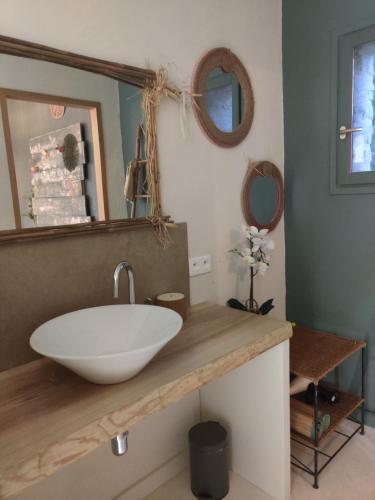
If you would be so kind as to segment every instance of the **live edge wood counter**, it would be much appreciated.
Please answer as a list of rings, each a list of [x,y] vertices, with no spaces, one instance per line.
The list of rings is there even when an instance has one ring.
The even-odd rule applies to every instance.
[[[240,366],[265,351],[291,337],[292,331],[289,323],[230,309],[223,306],[202,304],[191,308],[188,320],[181,331],[138,376],[121,384],[102,386],[89,383],[54,362],[43,359],[0,373],[0,499],[7,498],[34,483],[52,474],[65,465],[74,462],[109,440],[118,433],[127,430],[148,416],[177,401],[200,387]]]

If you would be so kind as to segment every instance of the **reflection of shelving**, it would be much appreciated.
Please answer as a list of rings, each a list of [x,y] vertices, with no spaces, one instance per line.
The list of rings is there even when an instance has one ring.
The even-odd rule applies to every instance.
[[[32,210],[35,226],[51,226],[90,222],[91,218],[87,213],[87,207],[84,182],[85,176],[84,170],[85,156],[84,143],[82,139],[80,122],[67,127],[47,133],[29,140],[32,163],[31,175],[32,179]],[[68,135],[72,135],[76,138],[77,164],[73,170],[69,170],[64,166],[63,153],[64,138]]]
[[[143,130],[140,125],[137,130],[136,142],[135,151],[135,169],[133,177],[133,195],[131,211],[131,217],[132,219],[136,217],[137,201],[141,199],[147,200],[150,196],[143,191],[142,183],[142,177],[145,178],[146,176],[145,170],[147,167],[147,160],[141,158],[141,146],[143,135]]]
[[[309,379],[315,385],[313,410],[314,414],[315,435],[318,436],[317,427],[318,411],[331,416],[331,422],[329,428],[318,438],[310,439],[291,430],[291,439],[313,450],[314,458],[313,468],[299,460],[296,456],[292,455],[292,465],[306,472],[314,477],[314,488],[318,488],[318,476],[349,441],[359,432],[364,433],[364,407],[365,351],[366,343],[345,338],[332,334],[311,330],[297,325],[293,330],[293,336],[290,342],[290,373]],[[318,400],[318,384],[323,378],[351,356],[361,351],[362,372],[361,387],[361,396],[345,392],[339,390],[339,397],[336,403],[330,404],[324,401]],[[323,441],[334,432],[339,434],[346,439],[331,456],[320,449]],[[348,418],[357,424],[351,435],[342,432],[337,428]],[[351,416],[360,407],[361,409],[361,417],[360,422]],[[327,461],[319,468],[318,462],[318,455],[323,456]],[[303,396],[295,396],[298,400]]]

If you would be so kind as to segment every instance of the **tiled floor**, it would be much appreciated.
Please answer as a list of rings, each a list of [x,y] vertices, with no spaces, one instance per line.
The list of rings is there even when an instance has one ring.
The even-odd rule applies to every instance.
[[[366,434],[362,436],[358,434],[352,440],[331,463],[320,476],[319,487],[318,491],[312,488],[312,478],[305,473],[297,471],[293,466],[292,475],[292,500],[375,500],[375,429],[370,428],[366,428]],[[339,438],[334,437],[331,442],[327,443],[327,449],[332,449]],[[301,451],[296,447],[292,447],[301,459],[302,458]]]
[[[292,468],[292,493],[291,500],[375,500],[375,429],[366,428],[366,434],[362,436],[358,434],[351,441],[331,463],[320,476],[320,486],[318,490],[313,489],[311,476]],[[164,485],[148,498],[155,500],[169,500],[171,491],[175,492],[172,498],[187,499],[194,498],[190,491],[187,472]],[[228,499],[242,500],[249,499],[259,500],[268,497],[255,489],[249,495],[248,483],[237,476],[235,482],[232,476],[231,487],[231,493]],[[312,457],[298,446],[294,446],[293,451],[298,457],[306,462],[312,462]],[[342,442],[340,437],[333,437],[326,445],[324,449],[328,452],[332,452]]]
[[[185,470],[180,474],[160,487],[155,492],[148,496],[143,500],[196,500],[196,497],[191,493],[189,471]],[[270,496],[266,494],[239,476],[231,472],[230,483],[230,492],[225,498],[225,500],[272,500]]]
[[[351,441],[331,463],[321,475],[319,480],[320,488],[316,491],[312,486],[312,477],[292,467],[292,489],[291,500],[375,500],[375,429],[366,428],[366,434],[362,436],[358,434]],[[189,474],[186,470],[157,489],[154,493],[147,497],[147,500],[188,500],[196,498],[191,494],[189,482]],[[225,498],[229,500],[264,500],[271,498],[237,475],[232,474],[230,494]],[[311,465],[313,456],[297,445],[293,447],[293,453],[305,462]],[[334,436],[326,443],[324,450],[331,454],[342,442],[342,438]],[[351,424],[347,424],[346,430],[350,431]]]

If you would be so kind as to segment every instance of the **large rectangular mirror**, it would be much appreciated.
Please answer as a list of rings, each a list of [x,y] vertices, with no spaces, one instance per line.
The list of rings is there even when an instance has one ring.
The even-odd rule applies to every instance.
[[[0,37],[0,238],[13,233],[38,233],[53,228],[69,228],[104,225],[113,221],[145,220],[149,209],[146,176],[147,163],[144,154],[145,131],[143,126],[142,97],[144,87],[154,79],[154,72],[65,53],[50,48]]]

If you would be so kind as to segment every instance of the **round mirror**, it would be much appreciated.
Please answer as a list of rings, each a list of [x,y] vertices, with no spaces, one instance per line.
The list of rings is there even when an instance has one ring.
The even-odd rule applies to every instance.
[[[201,127],[210,139],[216,144],[223,147],[232,147],[237,145],[245,138],[251,127],[254,110],[254,99],[250,80],[245,68],[240,61],[228,48],[218,48],[210,51],[202,57],[196,68],[193,78],[193,86],[192,91],[194,102],[193,110]]]
[[[282,215],[284,198],[283,183],[282,177],[278,168],[271,162],[264,161],[251,164],[245,177],[242,195],[242,206],[243,212],[246,222],[250,225],[254,225],[260,229],[265,228],[272,230],[276,227]]]

